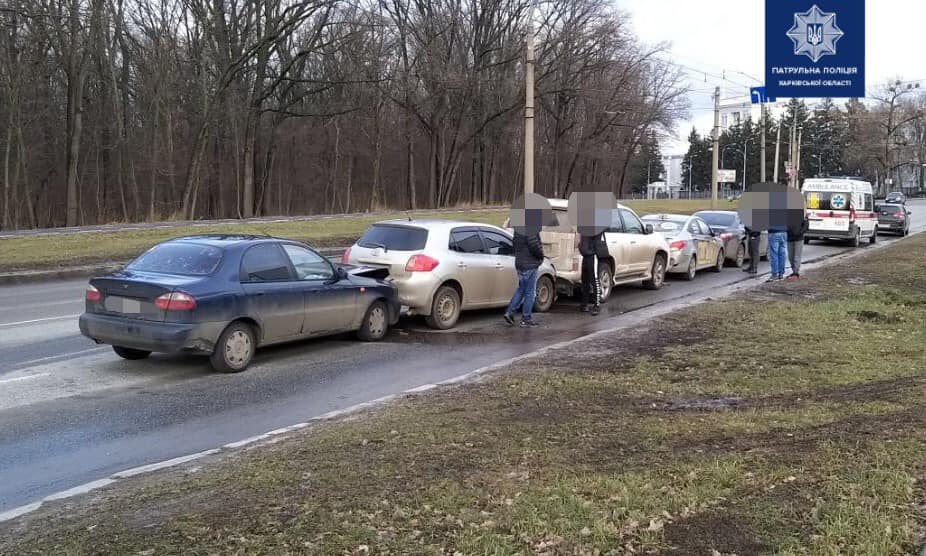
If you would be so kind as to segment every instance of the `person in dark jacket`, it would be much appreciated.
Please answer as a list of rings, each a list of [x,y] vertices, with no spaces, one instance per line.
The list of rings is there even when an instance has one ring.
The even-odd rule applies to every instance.
[[[805,215],[802,211],[799,217],[793,218],[789,225],[787,233],[788,246],[787,251],[792,272],[786,279],[791,281],[800,279],[800,271],[804,237],[809,227],[809,222]]]
[[[513,247],[515,255],[515,264],[518,276],[518,286],[503,316],[505,321],[510,325],[515,325],[514,315],[520,308],[522,315],[520,327],[533,327],[538,325],[532,319],[532,311],[536,295],[537,272],[544,259],[543,247],[540,237],[540,214],[530,210],[525,210],[527,225],[522,229],[515,229],[513,241]]]
[[[603,238],[604,232],[594,234],[589,235],[581,234],[579,242],[579,252],[582,257],[581,274],[581,301],[580,310],[585,313],[590,311],[592,315],[598,315],[600,311],[601,287],[598,274],[598,257],[608,250]],[[594,302],[590,310],[589,303],[590,298]]]
[[[749,265],[747,268],[743,269],[743,271],[754,275],[758,273],[758,266],[761,256],[760,252],[761,235],[761,231],[757,231],[747,228],[748,241]]]

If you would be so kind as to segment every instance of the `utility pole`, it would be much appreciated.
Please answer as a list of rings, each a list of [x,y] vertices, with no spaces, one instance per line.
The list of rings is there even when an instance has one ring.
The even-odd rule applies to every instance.
[[[534,50],[533,17],[533,8],[532,6],[527,26],[526,49],[526,95],[524,123],[525,135],[524,145],[525,149],[524,158],[524,194],[526,195],[534,192],[534,89],[535,85],[534,72],[535,55]]]
[[[714,108],[713,146],[712,167],[711,198],[711,208],[716,210],[718,203],[718,176],[719,148],[720,132],[719,134],[720,111],[720,87],[715,87],[714,100],[715,107]]]
[[[766,116],[765,103],[760,101],[760,116],[761,138],[761,148],[760,171],[760,181],[765,183],[766,179]],[[745,177],[744,179],[744,189],[745,187]]]
[[[742,184],[743,192],[745,192],[746,182],[747,165],[748,155],[748,139],[744,143],[743,158],[744,156],[743,167],[744,167],[743,172],[743,179]]]
[[[779,119],[779,125],[777,126],[776,143],[774,162],[773,177],[773,182],[778,183],[779,173],[780,150],[781,136],[781,122]]]
[[[797,139],[795,147],[796,151],[796,161],[794,173],[795,177],[795,183],[794,187],[800,189],[800,183],[801,155],[801,147],[802,131],[802,127],[798,128],[797,135]]]
[[[794,188],[795,180],[795,169],[796,149],[795,145],[796,135],[796,109],[792,116],[789,151],[789,158],[791,170],[791,173],[789,177],[789,186]]]

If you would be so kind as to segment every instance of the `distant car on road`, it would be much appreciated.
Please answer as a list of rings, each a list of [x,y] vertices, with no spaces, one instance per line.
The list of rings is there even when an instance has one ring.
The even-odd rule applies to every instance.
[[[700,217],[724,243],[724,251],[727,261],[737,267],[742,267],[745,260],[752,256],[748,251],[748,239],[745,226],[741,220],[737,211],[706,210],[694,213],[694,216]],[[767,254],[768,239],[767,232],[763,232],[760,239],[759,253],[761,258]]]
[[[909,216],[913,214],[902,204],[882,204],[876,205],[875,209],[878,214],[878,229],[879,233],[890,233],[905,236],[909,234],[910,221]]]
[[[652,226],[655,231],[664,235],[669,243],[671,256],[674,263],[668,270],[669,273],[682,274],[685,280],[693,280],[698,270],[709,269],[715,272],[722,272],[725,262],[724,241],[713,232],[708,224],[700,217],[693,215],[671,214],[660,214],[642,216],[643,222]]]
[[[86,310],[79,320],[80,332],[98,343],[110,344],[118,355],[129,360],[145,359],[153,352],[188,352],[208,354],[216,371],[239,372],[249,365],[258,347],[299,339],[355,331],[363,341],[381,340],[398,318],[400,306],[395,286],[361,275],[365,269],[353,269],[354,274],[334,264],[304,244],[280,239],[250,236],[211,235],[171,239],[152,248],[127,265],[123,271],[92,279],[86,291]]]
[[[901,192],[890,192],[885,198],[884,202],[890,204],[906,204],[906,195]]]
[[[512,237],[506,230],[487,224],[436,219],[382,221],[372,225],[357,242],[343,254],[342,262],[380,269],[386,280],[397,288],[400,301],[410,314],[423,315],[431,328],[449,329],[455,326],[463,310],[502,307],[508,304],[518,284]],[[556,271],[549,261],[545,261],[539,269],[534,311],[547,312],[555,301]]]

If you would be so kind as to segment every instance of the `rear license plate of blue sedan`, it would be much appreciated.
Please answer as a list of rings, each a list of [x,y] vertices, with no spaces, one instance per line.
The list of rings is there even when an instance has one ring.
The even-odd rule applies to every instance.
[[[108,311],[117,312],[127,314],[137,314],[141,312],[141,302],[137,300],[133,299],[118,297],[107,297],[105,301],[105,306]]]

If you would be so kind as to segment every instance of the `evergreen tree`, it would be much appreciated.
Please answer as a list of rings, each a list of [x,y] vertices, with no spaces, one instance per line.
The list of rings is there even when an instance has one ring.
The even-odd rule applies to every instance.
[[[709,137],[702,138],[694,127],[688,137],[689,149],[682,163],[682,187],[686,192],[690,184],[694,191],[709,190],[711,183],[711,166],[712,162],[711,141]]]

